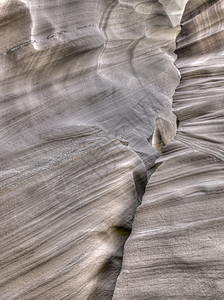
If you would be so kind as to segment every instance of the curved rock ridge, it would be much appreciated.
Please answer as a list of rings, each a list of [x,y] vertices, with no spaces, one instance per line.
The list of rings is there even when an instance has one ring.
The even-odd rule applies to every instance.
[[[4,72],[15,69],[19,83],[15,82],[13,76],[2,74],[2,78],[8,83],[3,86],[3,93],[11,97],[16,93],[25,99],[19,113],[29,114],[31,106],[34,112],[40,108],[44,115],[42,119],[47,128],[54,124],[66,126],[76,124],[96,126],[117,138],[126,142],[134,150],[141,153],[143,157],[147,155],[145,162],[149,170],[154,164],[154,160],[159,155],[147,142],[152,138],[155,120],[159,117],[164,118],[168,123],[172,137],[176,134],[176,121],[172,113],[171,98],[179,81],[179,74],[173,64],[174,60],[173,50],[175,37],[179,30],[178,26],[173,28],[161,4],[157,1],[151,1],[147,3],[139,1],[129,1],[128,5],[123,1],[93,1],[57,1],[56,6],[50,1],[23,0],[30,9],[25,11],[25,6],[19,1],[3,1],[2,20],[7,18],[7,22],[3,22],[8,29],[13,23],[13,34],[2,35],[2,44],[1,59]],[[42,129],[32,120],[33,126],[23,128],[29,136],[33,135],[32,144],[40,142],[37,136]],[[25,18],[17,18],[22,10]],[[18,36],[23,36],[22,40],[18,43]],[[144,4],[144,13],[140,8]],[[86,81],[81,80],[85,74]],[[22,148],[23,141],[18,145]],[[9,83],[12,88],[8,91]],[[48,102],[52,103],[47,109]],[[85,88],[91,86],[91,90]],[[83,12],[80,16],[79,10]],[[88,12],[91,7],[91,14]]]
[[[179,123],[177,134],[174,140],[163,149],[163,153],[157,161],[157,169],[148,182],[142,203],[137,209],[131,234],[125,245],[122,269],[117,281],[113,299],[168,299],[185,300],[214,299],[219,300],[224,299],[224,216],[224,121],[223,83],[224,79],[224,2],[220,0],[214,1],[199,1],[189,0],[182,21],[182,29],[177,41],[177,52],[178,58],[176,64],[182,76],[181,82],[174,95],[174,111],[177,116]]]
[[[111,299],[117,277],[120,271],[124,244],[130,233],[136,208],[140,203],[148,178],[154,169],[155,160],[160,154],[150,145],[156,122],[157,139],[154,144],[165,145],[176,135],[176,118],[172,112],[172,96],[180,78],[178,70],[174,65],[175,38],[180,29],[177,25],[181,6],[171,6],[165,1],[117,1],[101,0],[97,1],[45,0],[0,0],[0,78],[1,82],[0,97],[1,113],[0,134],[1,185],[0,258],[0,299]]]

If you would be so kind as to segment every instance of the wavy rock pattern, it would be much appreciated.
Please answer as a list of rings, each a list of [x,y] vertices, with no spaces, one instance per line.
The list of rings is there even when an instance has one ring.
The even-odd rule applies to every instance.
[[[1,116],[0,130],[1,188],[1,252],[0,299],[111,299],[117,277],[120,271],[124,244],[130,232],[135,209],[140,202],[149,176],[153,171],[155,159],[160,155],[150,144],[157,118],[157,137],[155,144],[166,144],[176,135],[176,118],[172,112],[172,96],[179,81],[179,73],[174,65],[174,52],[176,35],[179,31],[177,24],[186,1],[179,2],[123,0],[117,1],[101,0],[97,1],[45,0],[2,0],[0,4],[0,75],[1,85],[0,94]],[[165,122],[168,135],[162,131]]]
[[[137,210],[133,226],[133,230],[125,246],[124,258],[121,273],[118,279],[113,299],[175,299],[179,300],[192,299],[224,299],[224,216],[224,130],[224,103],[223,98],[224,90],[223,86],[224,74],[224,4],[223,0],[207,1],[203,0],[199,1],[189,0],[182,21],[182,29],[177,42],[177,51],[178,57],[177,64],[182,76],[182,80],[174,95],[174,107],[179,123],[177,135],[173,141],[163,149],[163,153],[157,162],[157,169],[150,179],[146,189],[142,204]]]

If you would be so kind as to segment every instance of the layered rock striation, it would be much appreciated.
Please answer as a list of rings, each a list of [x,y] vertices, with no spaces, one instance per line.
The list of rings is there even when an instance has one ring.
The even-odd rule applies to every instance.
[[[180,29],[179,24],[186,1],[100,0],[96,1],[2,0],[0,4],[0,98],[1,112],[0,135],[1,184],[0,233],[0,299],[140,299],[224,299],[223,268],[223,211],[224,153],[223,122],[224,6],[223,0],[189,0],[182,20],[182,29],[177,40],[177,61],[174,53],[176,37]],[[176,115],[179,127],[176,134]],[[156,161],[157,169],[152,176]]]
[[[148,179],[154,169],[154,164],[160,153],[151,146],[154,127],[157,122],[155,145],[160,151],[161,145],[168,143],[176,134],[176,118],[172,111],[172,96],[179,81],[179,73],[174,64],[175,39],[180,29],[177,25],[186,1],[149,1],[123,0],[117,1],[101,0],[97,1],[3,0],[0,4],[0,78],[1,82],[0,97],[1,113],[0,134],[1,184],[0,299],[111,299],[122,262],[124,244],[130,233],[136,208],[140,203]]]
[[[182,29],[177,41],[177,51],[178,59],[176,63],[182,77],[181,82],[175,93],[173,104],[179,123],[177,134],[173,141],[163,148],[163,153],[157,161],[157,168],[148,183],[141,206],[137,210],[134,221],[132,232],[125,246],[122,270],[117,282],[113,299],[169,299],[184,300],[215,299],[220,300],[224,298],[224,255],[223,251],[224,243],[223,237],[224,227],[224,166],[223,161],[224,155],[224,90],[223,86],[224,74],[224,2],[219,0],[211,1],[199,1],[189,0],[182,21]]]

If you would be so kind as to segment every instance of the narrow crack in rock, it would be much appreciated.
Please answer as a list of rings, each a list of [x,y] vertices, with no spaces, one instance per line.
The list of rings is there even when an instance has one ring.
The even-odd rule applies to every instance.
[[[0,2],[0,98],[1,120],[0,127],[1,193],[2,197],[1,216],[1,259],[0,294],[3,299],[103,299],[159,299],[170,298],[178,300],[193,298],[222,299],[221,284],[221,268],[213,257],[221,257],[220,246],[223,179],[223,166],[218,159],[223,161],[223,90],[222,86],[223,64],[223,1],[189,0],[183,19],[183,26],[177,41],[177,59],[175,67],[175,41],[180,29],[179,22],[187,0],[180,1],[104,0],[93,1],[49,0],[8,0]],[[179,125],[176,136],[177,127],[176,114]],[[155,160],[158,167],[155,173]],[[182,79],[178,87],[181,72]]]
[[[178,130],[175,139],[165,146],[162,154],[156,163],[158,167],[148,182],[142,203],[136,211],[132,232],[125,245],[122,269],[117,281],[113,299],[131,300],[140,299],[173,299],[177,300],[198,299],[223,299],[223,242],[223,181],[224,177],[223,158],[223,69],[223,33],[224,1],[197,1],[189,0],[184,13],[181,33],[177,39],[177,52],[178,57],[176,64],[182,76],[180,84],[177,88],[173,100],[174,111],[178,119]]]

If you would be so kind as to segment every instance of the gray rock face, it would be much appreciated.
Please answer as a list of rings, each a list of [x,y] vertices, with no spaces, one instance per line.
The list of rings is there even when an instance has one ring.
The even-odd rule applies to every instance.
[[[224,299],[224,234],[224,206],[223,202],[224,196],[223,188],[224,178],[223,156],[224,146],[224,114],[223,88],[224,68],[224,46],[223,41],[224,33],[224,1],[197,1],[189,0],[182,21],[182,29],[177,41],[177,49],[178,59],[176,63],[182,75],[182,80],[174,95],[174,110],[179,122],[178,132],[174,140],[163,149],[163,154],[157,161],[158,168],[149,180],[141,206],[137,209],[132,232],[125,246],[124,258],[121,272],[117,282],[113,299],[175,299],[179,300],[196,299]]]
[[[1,114],[0,135],[1,182],[0,299],[76,299],[161,299],[168,298],[181,299],[222,298],[221,229],[222,222],[223,156],[222,123],[223,1],[189,1],[185,12],[182,31],[178,38],[178,61],[175,67],[175,41],[180,29],[178,25],[187,1],[94,0],[37,0],[2,0],[0,4],[0,96]],[[154,169],[156,160],[163,149],[163,154],[157,163],[161,164],[149,181],[143,201],[136,214],[133,231],[129,238],[136,209],[141,202],[147,182]],[[172,97],[179,83],[180,75],[177,66],[182,74],[182,81],[175,94],[174,108],[180,124],[176,138],[170,143],[176,134],[176,117],[173,113]],[[123,249],[128,236],[122,269]]]
[[[134,1],[60,1],[12,0],[1,2],[1,43],[0,47],[1,72],[1,129],[0,149],[2,182],[1,187],[2,202],[1,211],[1,261],[0,294],[2,299],[111,299],[117,277],[120,271],[123,253],[123,246],[130,232],[134,213],[141,200],[148,178],[153,171],[155,159],[160,155],[151,145],[155,122],[159,118],[158,124],[165,121],[170,133],[168,141],[176,135],[176,118],[172,112],[172,96],[179,81],[179,73],[173,63],[176,36],[180,27],[173,27],[168,10],[167,3]]]

